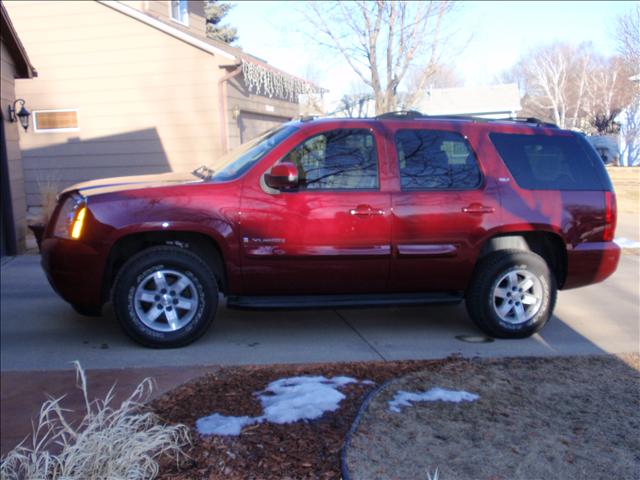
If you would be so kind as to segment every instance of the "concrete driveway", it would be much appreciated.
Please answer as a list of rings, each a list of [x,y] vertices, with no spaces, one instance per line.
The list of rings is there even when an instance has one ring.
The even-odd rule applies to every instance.
[[[72,360],[79,360],[85,368],[102,369],[106,368],[321,362],[442,358],[452,354],[489,357],[498,356],[560,355],[636,352],[640,349],[640,297],[638,289],[640,274],[640,256],[625,254],[617,273],[601,284],[560,293],[555,315],[543,331],[529,339],[513,341],[499,340],[489,343],[469,343],[459,340],[458,336],[480,334],[467,317],[464,305],[373,309],[255,312],[229,310],[222,305],[212,329],[196,343],[185,348],[172,350],[152,350],[141,347],[129,340],[119,329],[110,306],[106,307],[103,318],[89,318],[78,315],[51,290],[41,270],[38,256],[21,256],[5,262],[1,270],[1,371],[49,370],[70,369]],[[637,230],[637,224],[623,228],[632,238]]]

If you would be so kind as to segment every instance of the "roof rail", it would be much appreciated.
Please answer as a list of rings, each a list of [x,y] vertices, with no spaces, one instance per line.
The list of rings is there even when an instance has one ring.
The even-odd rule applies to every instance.
[[[540,127],[559,128],[556,124],[544,121],[534,117],[518,117],[497,119],[468,115],[459,115],[455,114],[441,115],[434,115],[424,114],[418,111],[412,110],[402,110],[398,111],[389,112],[375,116],[374,119],[405,119],[409,120],[418,118],[442,120],[464,120],[476,122],[513,122],[533,124]]]
[[[378,119],[401,119],[406,118],[404,119],[419,118],[426,116],[419,111],[411,110],[402,110],[398,111],[388,112],[378,115],[373,118]]]
[[[487,122],[493,120],[487,118],[469,115],[458,115],[454,114],[444,115],[430,115],[426,114],[425,118],[433,119],[448,120],[464,120],[480,122]]]
[[[546,122],[534,117],[515,117],[513,118],[505,119],[505,121],[511,121],[518,122],[535,124],[539,126],[554,128],[559,128],[557,124],[550,122]]]

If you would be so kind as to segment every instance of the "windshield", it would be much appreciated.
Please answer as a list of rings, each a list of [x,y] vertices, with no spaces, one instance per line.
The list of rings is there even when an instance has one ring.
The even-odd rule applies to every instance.
[[[291,126],[282,126],[268,131],[256,138],[241,145],[217,160],[214,166],[215,173],[211,177],[212,180],[223,181],[233,180],[239,177],[249,169],[282,141],[292,134],[298,128]]]

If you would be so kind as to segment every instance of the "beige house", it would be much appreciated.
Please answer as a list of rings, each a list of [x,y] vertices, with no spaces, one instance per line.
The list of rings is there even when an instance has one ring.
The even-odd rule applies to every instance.
[[[29,79],[37,75],[2,3],[0,3],[1,17],[0,22],[0,100],[2,124],[0,131],[0,169],[1,191],[0,256],[11,255],[21,252],[24,248],[26,228],[26,208],[22,161],[18,139],[19,135],[20,123],[14,114],[21,109],[15,93],[15,79]]]
[[[16,91],[32,112],[32,129],[20,132],[27,206],[33,211],[41,204],[41,191],[53,182],[58,189],[83,180],[114,176],[191,170],[203,164],[212,165],[221,154],[267,129],[298,116],[298,95],[321,91],[314,85],[272,67],[263,61],[227,44],[207,38],[203,1],[5,1],[6,7],[39,73],[37,79],[16,82]]]

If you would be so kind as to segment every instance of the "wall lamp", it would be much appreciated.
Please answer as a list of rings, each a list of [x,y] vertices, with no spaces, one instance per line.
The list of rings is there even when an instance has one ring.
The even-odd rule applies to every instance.
[[[8,116],[9,122],[16,122],[16,116],[26,133],[29,126],[29,118],[31,114],[24,106],[25,102],[23,99],[17,99],[13,104],[13,106],[9,105],[8,108]],[[21,106],[19,111],[16,114],[16,106],[19,102]]]

